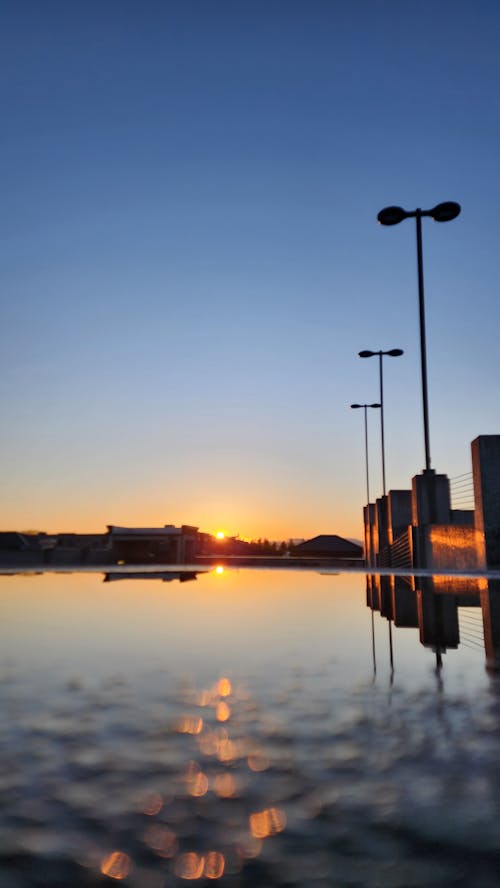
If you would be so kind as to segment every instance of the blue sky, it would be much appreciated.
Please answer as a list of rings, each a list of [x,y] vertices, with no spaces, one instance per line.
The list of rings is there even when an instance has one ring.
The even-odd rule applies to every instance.
[[[463,214],[449,225],[423,220],[432,465],[452,476],[470,470],[470,441],[479,434],[500,433],[498,327],[500,9],[497,2],[335,2],[331,0],[244,2],[45,2],[6,3],[0,40],[1,164],[2,169],[0,380],[3,420],[0,438],[2,527],[100,531],[107,524],[195,523],[207,530],[277,538],[328,532],[359,537],[364,484],[362,415],[348,409],[351,402],[377,400],[377,362],[358,359],[359,349],[403,347],[405,357],[384,364],[388,487],[406,487],[424,465],[420,379],[415,236],[413,220],[390,229],[376,225],[376,213],[387,204],[428,208],[445,199],[461,202]],[[377,419],[371,416],[372,491],[381,492]]]

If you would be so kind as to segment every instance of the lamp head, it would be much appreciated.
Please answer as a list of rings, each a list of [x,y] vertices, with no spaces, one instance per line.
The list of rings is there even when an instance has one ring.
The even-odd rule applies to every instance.
[[[451,201],[438,204],[433,209],[429,211],[429,214],[435,221],[442,222],[450,221],[454,219],[460,214],[461,210],[460,204]]]
[[[360,404],[354,403],[356,404],[351,404],[351,409],[361,409],[366,407],[369,408],[380,408],[382,404],[378,403],[366,404]]]
[[[374,356],[378,353],[368,350],[363,350],[358,353],[359,357],[364,358],[368,358]]]
[[[404,209],[398,206],[391,206],[383,209],[378,213],[377,218],[378,222],[383,225],[388,226],[397,224],[407,218],[408,214]]]
[[[397,349],[392,349],[384,353],[390,356],[395,357],[402,356],[405,352],[401,349],[399,349],[395,348]]]

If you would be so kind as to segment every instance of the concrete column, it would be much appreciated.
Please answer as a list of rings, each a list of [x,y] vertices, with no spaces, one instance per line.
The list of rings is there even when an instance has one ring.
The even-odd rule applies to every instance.
[[[475,507],[475,526],[477,533],[479,554],[482,565],[487,568],[500,567],[500,435],[483,435],[476,438],[471,445],[474,487]]]
[[[412,522],[412,492],[409,490],[391,490],[388,495],[387,526],[387,535],[390,546]]]
[[[450,493],[448,476],[444,474],[436,474],[433,469],[424,471],[425,472],[412,478],[412,521],[413,525],[450,524]]]
[[[376,516],[375,521],[377,535],[378,549],[378,564],[381,566],[388,566],[389,562],[388,558],[383,556],[387,553],[389,547],[388,534],[387,496],[376,499],[375,512]]]
[[[364,548],[365,566],[375,566],[375,505],[371,503],[363,507],[364,537]]]

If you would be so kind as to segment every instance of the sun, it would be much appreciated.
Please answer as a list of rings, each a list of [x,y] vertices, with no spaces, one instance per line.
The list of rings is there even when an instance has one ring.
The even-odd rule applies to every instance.
[[[219,530],[220,531],[217,531],[216,535],[215,535],[218,540],[222,540],[225,539],[225,534],[223,531]]]

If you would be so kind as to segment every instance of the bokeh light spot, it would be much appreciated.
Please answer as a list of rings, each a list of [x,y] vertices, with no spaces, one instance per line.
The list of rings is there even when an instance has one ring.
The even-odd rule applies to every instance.
[[[200,717],[190,717],[184,716],[178,721],[176,729],[178,733],[184,733],[192,735],[196,735],[200,734],[203,728],[203,719]]]
[[[196,880],[202,878],[205,862],[205,858],[194,852],[187,852],[180,855],[177,859],[175,865],[175,874],[179,877],[186,880]]]
[[[229,773],[223,773],[217,775],[214,780],[214,792],[221,798],[233,798],[236,794],[236,784],[233,775]]]
[[[146,829],[144,833],[144,842],[162,858],[170,858],[175,855],[177,848],[177,840],[175,834],[169,829],[159,824],[150,824]]]
[[[265,754],[258,752],[249,755],[247,760],[248,766],[252,771],[256,772],[260,772],[266,770],[269,766],[269,760]]]
[[[221,701],[217,704],[216,711],[216,715],[217,721],[222,722],[227,721],[230,717],[231,713],[231,709],[225,701]]]
[[[224,872],[225,864],[224,856],[220,853],[215,851],[209,851],[206,857],[204,865],[203,874],[204,877],[213,880],[221,878]]]
[[[222,697],[226,697],[231,694],[232,688],[230,680],[226,677],[222,677],[219,681],[217,686],[218,694]]]
[[[121,880],[127,877],[131,869],[131,861],[129,856],[123,852],[119,851],[114,851],[102,860],[101,865],[101,873],[115,880]]]
[[[162,796],[158,793],[152,793],[143,799],[142,807],[141,809],[143,813],[149,816],[153,816],[158,814],[161,810],[163,806],[163,801]]]
[[[284,830],[286,825],[286,815],[281,809],[275,808],[270,808],[263,811],[251,814],[249,818],[250,829],[252,834],[255,838],[262,839],[276,834]]]

